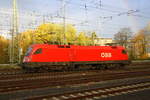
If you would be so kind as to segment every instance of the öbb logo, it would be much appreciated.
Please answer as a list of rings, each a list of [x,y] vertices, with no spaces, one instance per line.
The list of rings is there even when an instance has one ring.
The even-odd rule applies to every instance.
[[[112,57],[112,54],[110,53],[106,53],[102,52],[101,55],[102,58],[108,57]]]

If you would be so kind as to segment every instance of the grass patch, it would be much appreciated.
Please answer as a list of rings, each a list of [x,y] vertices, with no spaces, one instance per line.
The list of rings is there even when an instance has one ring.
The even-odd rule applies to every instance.
[[[0,64],[0,69],[21,69],[21,67],[19,65],[15,64]]]

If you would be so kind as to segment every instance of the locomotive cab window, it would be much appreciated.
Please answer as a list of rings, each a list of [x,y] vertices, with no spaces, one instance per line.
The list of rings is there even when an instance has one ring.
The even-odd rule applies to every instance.
[[[122,54],[127,54],[126,50],[122,50]]]
[[[34,53],[35,54],[41,54],[42,52],[42,48],[37,49]]]

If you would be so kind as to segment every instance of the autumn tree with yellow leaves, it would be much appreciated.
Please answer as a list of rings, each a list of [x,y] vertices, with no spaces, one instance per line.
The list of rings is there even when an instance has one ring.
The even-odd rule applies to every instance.
[[[137,58],[144,59],[148,58],[148,53],[147,49],[150,49],[149,45],[148,44],[150,43],[150,39],[149,41],[150,37],[148,40],[148,35],[144,33],[147,31],[143,30],[140,30],[135,36],[133,40],[134,41],[135,53],[137,57]]]
[[[38,27],[36,28],[38,29],[32,30],[28,30],[26,31],[21,33],[20,36],[20,40],[21,40],[20,44],[23,44],[23,48],[25,48],[29,45],[35,43],[41,43],[58,44],[62,44],[64,40],[63,26],[61,24],[47,23],[48,24],[43,24]],[[73,44],[86,45],[90,44],[91,38],[87,36],[86,36],[84,32],[79,33],[79,35],[77,35],[77,31],[76,30],[73,26],[74,25],[69,24],[67,26],[66,24],[66,29],[65,33],[66,39],[67,44]]]
[[[9,40],[5,38],[2,36],[0,36],[0,63],[8,63],[9,61],[9,49],[8,48],[9,44]]]
[[[141,58],[144,54],[145,56],[146,50],[146,43],[145,39],[144,30],[140,30],[136,35],[134,38],[135,47],[136,51],[136,55],[140,57]]]
[[[137,59],[146,59],[150,58],[150,22],[146,27],[138,31],[135,35],[132,40],[134,51],[134,53]]]
[[[92,41],[90,37],[86,36],[84,32],[80,32],[77,38],[77,45],[82,45],[86,46],[87,45],[91,45],[92,43]]]
[[[35,36],[37,41],[38,40],[39,43],[45,43],[58,44],[62,44],[64,40],[63,26],[61,24],[47,23],[48,24],[43,24],[38,27],[35,31]],[[67,24],[69,25],[66,25],[66,29],[65,34],[67,44],[73,44],[76,38],[76,30],[71,24]]]
[[[45,43],[43,44],[64,44],[64,35],[63,26],[62,24],[50,23],[45,23],[47,24],[43,24],[39,26],[34,30],[28,30],[18,35],[19,39],[19,47],[22,48],[23,52],[24,55],[27,49],[31,44],[35,44],[39,43],[41,44]],[[84,32],[80,32],[78,35],[76,28],[73,25],[69,24],[67,24],[65,29],[66,44],[71,45],[69,44],[76,45],[92,45],[93,41],[92,43],[92,37],[86,36]],[[93,34],[96,35],[96,33]]]

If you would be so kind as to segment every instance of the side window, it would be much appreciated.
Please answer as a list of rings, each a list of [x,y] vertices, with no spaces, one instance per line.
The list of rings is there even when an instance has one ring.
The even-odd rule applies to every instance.
[[[62,45],[58,45],[58,48],[64,48],[64,46]]]
[[[34,53],[35,54],[41,54],[42,52],[42,48],[37,49]]]
[[[70,48],[70,46],[66,46],[66,48]]]

